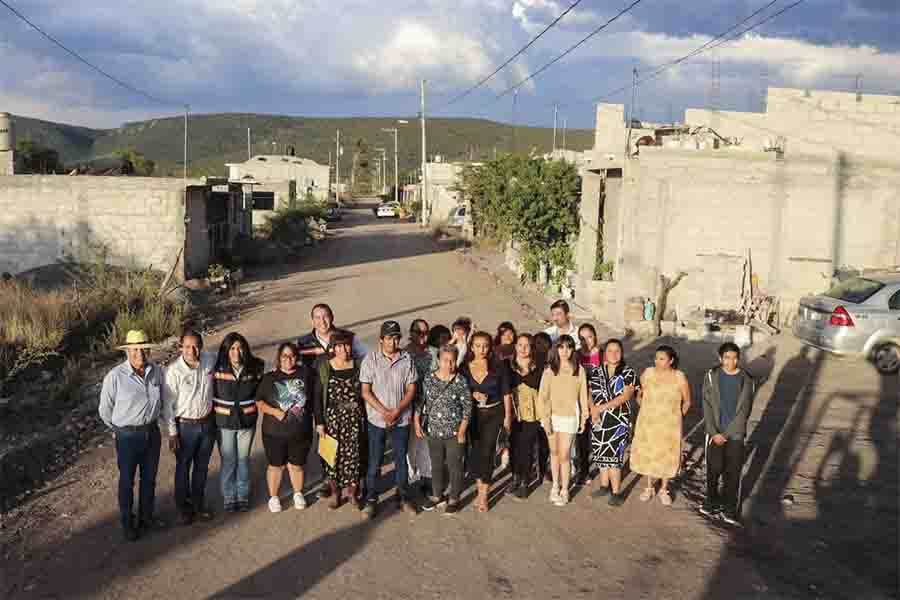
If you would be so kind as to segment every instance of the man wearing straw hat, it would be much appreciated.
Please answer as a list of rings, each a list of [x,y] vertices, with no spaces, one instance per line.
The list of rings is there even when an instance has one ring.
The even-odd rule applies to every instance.
[[[163,379],[161,367],[148,360],[148,349],[152,347],[146,332],[132,329],[127,333],[125,345],[118,347],[126,352],[127,360],[110,370],[103,380],[99,408],[99,414],[104,423],[114,432],[119,473],[118,498],[122,528],[126,540],[133,541],[138,538],[140,530],[162,526],[161,522],[154,520],[155,487],[160,455],[161,439],[158,424],[162,397]],[[135,474],[139,467],[140,471],[138,520],[133,515]]]

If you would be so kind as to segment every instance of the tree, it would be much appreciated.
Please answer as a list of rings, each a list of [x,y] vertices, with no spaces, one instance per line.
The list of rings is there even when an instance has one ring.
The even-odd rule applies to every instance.
[[[519,245],[522,265],[527,276],[536,281],[544,267],[549,268],[549,279],[560,284],[567,270],[575,266],[571,245],[579,230],[580,181],[574,165],[561,161],[546,161],[518,156],[504,155],[477,167],[464,167],[458,188],[471,206],[476,236],[496,238],[501,241],[514,241]]]
[[[22,162],[24,170],[29,173],[40,174],[55,173],[61,169],[61,165],[59,159],[59,153],[54,149],[40,145],[29,138],[23,138],[16,143],[16,152]]]
[[[144,176],[148,177],[153,175],[155,170],[155,162],[134,149],[128,149],[124,150],[117,150],[114,154],[131,163],[134,176]]]

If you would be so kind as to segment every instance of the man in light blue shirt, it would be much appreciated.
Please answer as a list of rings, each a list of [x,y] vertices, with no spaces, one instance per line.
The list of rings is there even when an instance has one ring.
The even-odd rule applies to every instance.
[[[162,526],[160,522],[154,520],[155,487],[160,455],[161,439],[158,424],[163,391],[163,377],[161,368],[148,360],[148,349],[152,346],[146,332],[133,330],[128,332],[125,344],[119,348],[125,350],[127,360],[110,370],[103,380],[99,408],[99,414],[104,423],[114,432],[119,473],[118,498],[123,533],[127,541],[137,540],[140,530]],[[139,466],[140,470],[138,522],[132,516],[135,473]]]

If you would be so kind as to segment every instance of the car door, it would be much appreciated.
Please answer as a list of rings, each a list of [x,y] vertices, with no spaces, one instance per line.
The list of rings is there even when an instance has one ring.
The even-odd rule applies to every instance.
[[[860,327],[864,328],[866,332],[871,334],[866,350],[870,351],[875,347],[888,340],[900,338],[900,286],[895,285],[887,288],[876,294],[862,305],[866,308],[858,316],[857,320]]]

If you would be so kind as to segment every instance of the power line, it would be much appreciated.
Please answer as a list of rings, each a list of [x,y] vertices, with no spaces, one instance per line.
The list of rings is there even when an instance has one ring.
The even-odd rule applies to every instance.
[[[465,97],[488,81],[496,75],[514,60],[522,54],[578,5],[583,0],[576,0],[571,5],[524,46],[487,76],[482,79],[472,86],[454,97],[444,104],[437,108],[438,110],[453,104]]]
[[[689,53],[677,59],[659,66],[649,75],[638,82],[638,86],[656,78],[664,72],[675,66],[709,50],[714,49],[728,42],[736,39],[748,32],[765,24],[805,1],[806,0],[797,0],[762,20],[748,27],[733,35],[728,35],[733,31],[765,10],[776,4],[780,0],[772,0],[750,15]],[[603,95],[592,99],[588,102],[595,103],[619,94],[628,90],[631,84],[627,84]]]
[[[0,0],[0,5],[4,6],[17,17],[54,44],[75,58],[103,76],[124,88],[136,94],[144,97],[152,101],[160,104],[173,106],[177,104],[154,96],[135,87],[117,78],[90,62],[75,51],[69,48],[30,20],[15,8],[9,4],[4,0]]]
[[[593,37],[605,29],[637,5],[643,0],[634,0],[631,4],[619,12],[600,26],[555,58],[547,63],[524,79],[497,95],[496,100],[519,88],[529,81],[537,77],[551,66],[572,52]]]

